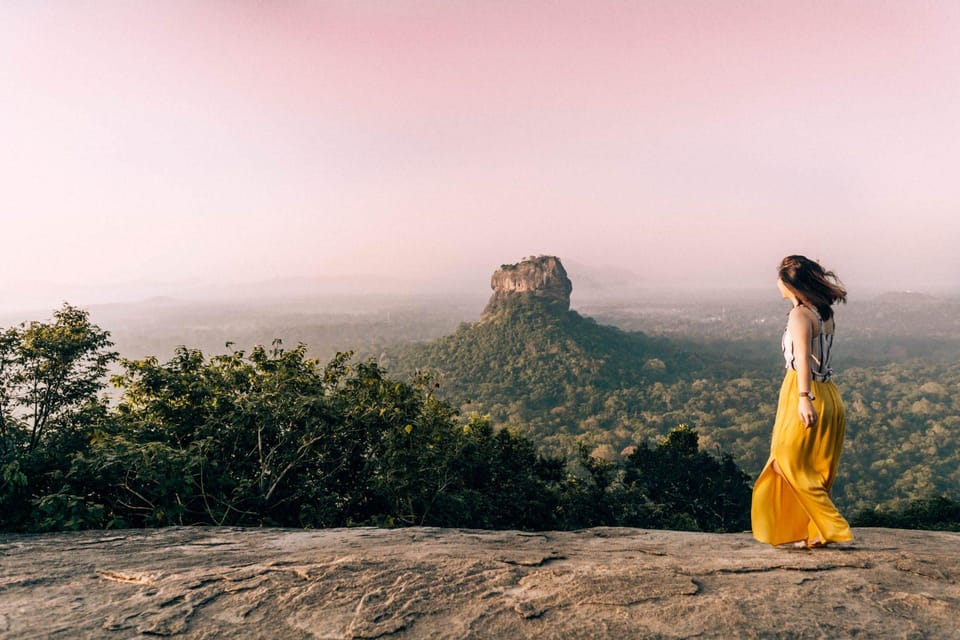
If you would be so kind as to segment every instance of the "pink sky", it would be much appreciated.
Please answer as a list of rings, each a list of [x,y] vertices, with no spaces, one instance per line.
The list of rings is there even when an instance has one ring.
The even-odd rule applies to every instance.
[[[281,277],[380,274],[423,286],[485,287],[496,265],[543,252],[591,266],[631,269],[642,284],[690,288],[768,285],[777,261],[786,253],[805,252],[837,270],[852,288],[960,289],[960,179],[960,4],[953,2],[502,2],[498,1],[188,2],[63,2],[0,4],[0,131],[6,152],[0,155],[1,293],[8,306],[42,289],[58,301],[82,284],[106,290],[131,283],[227,283]]]

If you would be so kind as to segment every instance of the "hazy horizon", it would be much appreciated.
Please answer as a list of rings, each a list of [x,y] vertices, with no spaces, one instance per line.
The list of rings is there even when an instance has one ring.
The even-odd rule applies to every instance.
[[[273,305],[303,305],[312,301],[320,305],[318,311],[331,304],[340,313],[386,308],[398,304],[431,304],[443,306],[460,306],[472,304],[478,314],[491,294],[490,281],[489,274],[460,282],[438,286],[426,282],[412,283],[370,275],[327,279],[294,277],[224,284],[193,282],[148,282],[109,283],[97,286],[47,286],[19,297],[0,299],[0,323],[46,318],[64,302],[86,308],[127,307],[145,309],[152,305],[164,305],[255,308],[269,309]],[[623,279],[624,270],[593,269],[586,265],[574,263],[566,269],[573,282],[571,309],[611,304],[652,303],[656,304],[701,302],[712,305],[727,299],[732,306],[778,301],[780,294],[772,284],[748,286],[677,287],[654,283],[640,284]],[[912,293],[930,296],[946,301],[960,302],[960,289],[882,287],[867,283],[849,291],[850,303],[871,302],[887,294]]]
[[[854,2],[598,3],[388,2],[254,3],[60,2],[0,5],[0,130],[8,150],[0,160],[0,212],[4,241],[0,259],[0,310],[139,300],[156,296],[265,288],[295,279],[380,293],[484,292],[496,266],[538,254],[560,255],[577,287],[593,277],[638,291],[760,290],[771,285],[781,256],[799,252],[819,259],[857,293],[910,290],[939,294],[960,292],[960,182],[955,177],[960,148],[960,4],[944,1],[890,4]]]

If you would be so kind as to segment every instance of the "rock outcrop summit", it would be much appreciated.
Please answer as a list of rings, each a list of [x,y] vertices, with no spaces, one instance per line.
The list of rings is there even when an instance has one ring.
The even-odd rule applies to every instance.
[[[486,319],[496,314],[499,309],[513,301],[536,301],[564,311],[569,310],[572,284],[559,258],[554,256],[531,256],[516,264],[505,264],[493,274],[491,281],[492,295],[480,319]]]
[[[750,533],[722,534],[607,528],[565,532],[486,531],[430,528],[301,530],[174,527],[163,529],[0,536],[0,639],[72,638],[97,640],[166,637],[189,639],[403,639],[444,638],[586,639],[605,638],[667,639],[792,638],[960,638],[956,615],[960,607],[960,533],[856,528],[854,542],[816,550],[775,549],[752,540]]]

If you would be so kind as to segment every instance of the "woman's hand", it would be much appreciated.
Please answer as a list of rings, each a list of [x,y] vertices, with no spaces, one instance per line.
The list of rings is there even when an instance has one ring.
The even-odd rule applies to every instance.
[[[816,424],[818,417],[812,401],[808,396],[801,396],[799,400],[798,410],[801,421],[807,429]]]

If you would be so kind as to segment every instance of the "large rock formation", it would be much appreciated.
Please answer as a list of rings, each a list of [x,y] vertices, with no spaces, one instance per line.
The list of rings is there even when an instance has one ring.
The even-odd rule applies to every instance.
[[[0,638],[142,638],[160,636],[187,638],[725,638],[960,638],[960,533],[856,528],[854,542],[816,550],[776,549],[753,541],[749,534],[718,534],[602,528],[571,532],[476,531],[427,528],[298,530],[191,527],[167,529],[0,536]]]
[[[565,311],[569,309],[572,284],[559,258],[552,256],[528,257],[519,263],[502,265],[491,277],[491,286],[493,293],[483,313],[482,319],[488,318],[511,301],[536,301]]]

